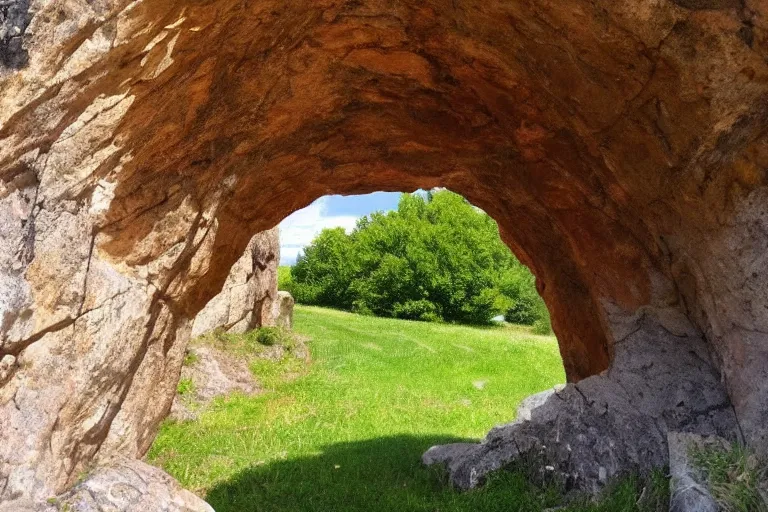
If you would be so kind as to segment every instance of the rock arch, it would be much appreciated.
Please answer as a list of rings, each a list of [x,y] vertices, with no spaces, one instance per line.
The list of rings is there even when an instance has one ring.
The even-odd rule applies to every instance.
[[[136,456],[147,449],[174,393],[190,319],[216,293],[252,235],[322,195],[448,186],[484,209],[498,221],[506,243],[533,270],[552,315],[570,382],[612,373],[639,359],[616,351],[638,339],[665,340],[683,356],[701,359],[702,374],[691,377],[675,426],[694,429],[713,403],[725,411],[717,379],[723,379],[744,436],[763,454],[768,448],[768,272],[768,186],[768,9],[762,1],[600,0],[549,1],[265,0],[16,1],[12,19],[23,19],[12,38],[0,37],[0,54],[15,67],[0,70],[0,322],[0,499],[44,498],[69,486],[83,468],[116,455]],[[654,372],[634,375],[664,397],[671,382]],[[650,348],[645,363],[664,365],[660,349]],[[670,415],[679,404],[666,404],[655,412]],[[707,395],[694,408],[688,398]],[[648,411],[631,403],[641,417]]]

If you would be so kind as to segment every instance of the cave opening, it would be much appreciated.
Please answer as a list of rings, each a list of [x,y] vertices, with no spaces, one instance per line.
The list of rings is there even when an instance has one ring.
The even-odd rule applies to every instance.
[[[486,213],[448,190],[322,197],[284,219],[279,226],[279,257],[276,246],[277,228],[255,235],[227,278],[223,289],[196,317],[169,423],[164,424],[148,457],[190,489],[207,489],[204,498],[217,510],[252,510],[255,502],[265,511],[293,506],[303,509],[357,510],[372,502],[372,495],[385,496],[386,510],[407,508],[417,503],[444,506],[457,499],[471,506],[472,498],[428,490],[443,487],[441,474],[419,464],[422,454],[435,445],[478,442],[490,428],[530,414],[530,399],[517,414],[519,401],[534,394],[541,403],[566,381],[564,369],[547,311],[536,289],[534,278],[501,240],[496,223]],[[275,285],[296,299],[291,335],[268,326],[284,324],[271,317],[250,333],[247,317],[273,298]],[[228,390],[213,406],[209,404],[214,391]],[[249,369],[256,380],[248,383]]]

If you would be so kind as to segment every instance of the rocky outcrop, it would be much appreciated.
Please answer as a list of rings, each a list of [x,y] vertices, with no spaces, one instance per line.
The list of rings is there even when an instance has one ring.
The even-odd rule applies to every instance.
[[[10,68],[18,68],[27,64],[28,58],[23,39],[26,30],[32,17],[29,0],[4,0],[0,5],[0,65]]]
[[[699,334],[673,340],[682,346],[703,335],[702,370],[694,375],[714,408],[727,390],[741,431],[757,452],[768,454],[768,78],[768,8],[763,1],[593,0],[508,2],[499,0],[341,1],[137,0],[11,0],[0,8],[0,350],[4,382],[0,387],[0,500],[50,497],[73,485],[84,468],[118,457],[145,453],[174,395],[193,318],[220,289],[252,237],[323,194],[449,187],[494,216],[508,245],[534,272],[553,319],[569,381],[598,383],[629,370],[651,395],[625,396],[619,387],[602,387],[590,401],[625,404],[629,417],[648,428],[674,409],[663,386],[669,372],[635,372],[620,347],[657,335],[657,329],[637,317],[670,318],[661,323],[677,336],[680,317]],[[667,445],[661,432],[644,445],[655,464]],[[652,368],[667,368],[662,351],[644,354]],[[683,408],[686,414],[706,411],[696,402]],[[563,411],[580,411],[576,396]],[[690,428],[709,425],[691,417]],[[599,418],[594,404],[584,411]]]
[[[258,327],[274,325],[280,310],[278,305],[282,299],[277,294],[277,264],[279,260],[279,238],[278,227],[252,237],[242,256],[233,266],[225,282],[221,292],[208,302],[195,318],[192,325],[191,337],[196,337],[217,329],[235,333],[242,333]]]
[[[295,304],[294,299],[290,293],[285,291],[279,291],[277,299],[274,303],[274,310],[272,316],[274,320],[274,326],[289,330],[293,329],[293,312]]]
[[[737,439],[736,421],[731,404],[708,357],[706,343],[693,327],[674,335],[656,317],[639,318],[637,329],[616,345],[614,364],[610,370],[556,390],[535,395],[521,404],[516,422],[493,429],[481,444],[464,443],[433,447],[422,456],[426,464],[446,463],[453,483],[459,488],[468,489],[479,485],[490,471],[501,469],[521,456],[539,466],[531,470],[554,477],[568,488],[597,492],[608,482],[629,471],[647,475],[654,468],[663,467],[668,462],[667,437],[669,432],[695,432]]]
[[[121,460],[110,464],[86,475],[72,490],[61,496],[47,500],[46,506],[39,507],[33,512],[110,512],[114,511],[137,512],[214,512],[212,507],[190,492],[182,488],[177,482],[162,471],[154,467],[137,460]]]

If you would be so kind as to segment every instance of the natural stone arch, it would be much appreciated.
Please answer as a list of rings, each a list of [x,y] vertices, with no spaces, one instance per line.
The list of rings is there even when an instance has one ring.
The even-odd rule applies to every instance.
[[[1,267],[3,384],[0,393],[0,498],[62,491],[90,461],[145,452],[171,402],[191,318],[215,294],[252,235],[327,192],[346,194],[445,186],[466,196],[498,220],[505,241],[532,270],[550,308],[570,381],[616,369],[616,348],[622,340],[666,338],[663,330],[706,362],[711,355],[721,372],[746,438],[765,453],[768,306],[766,185],[768,108],[768,9],[759,0],[696,2],[646,0],[551,2],[348,1],[106,0],[96,3],[38,0],[26,36],[25,59],[6,57],[14,48],[2,46],[4,61],[27,66],[0,74]]]

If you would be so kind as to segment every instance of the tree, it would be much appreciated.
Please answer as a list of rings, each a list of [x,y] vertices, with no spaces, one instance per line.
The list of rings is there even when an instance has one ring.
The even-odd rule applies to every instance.
[[[546,309],[536,291],[534,278],[501,241],[496,223],[486,214],[458,195],[447,191],[425,194],[402,194],[397,211],[373,214],[360,220],[350,235],[340,228],[324,230],[298,259],[292,272],[294,293],[298,302],[339,308],[367,314],[419,320],[481,324],[500,314],[506,314],[512,322],[531,324],[543,318]]]

